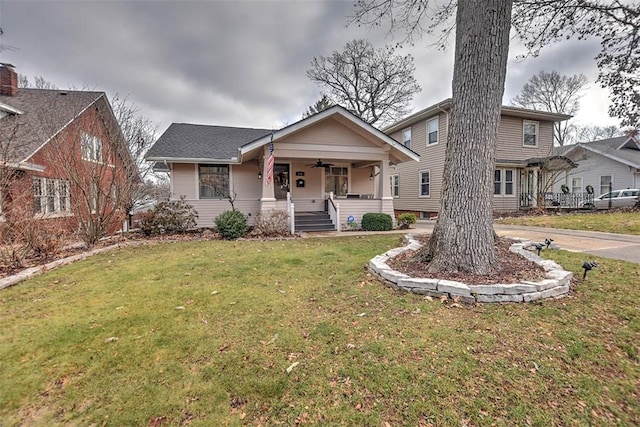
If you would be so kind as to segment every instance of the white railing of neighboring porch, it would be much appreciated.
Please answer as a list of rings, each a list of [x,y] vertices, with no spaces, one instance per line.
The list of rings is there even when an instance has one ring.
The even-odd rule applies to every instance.
[[[287,191],[287,212],[289,225],[291,234],[295,234],[295,208],[294,204],[291,200],[291,193]]]
[[[336,226],[337,232],[341,232],[340,215],[340,205],[335,203],[334,198],[334,193],[330,191],[329,195],[328,200],[327,206],[328,204],[328,213],[332,221]]]

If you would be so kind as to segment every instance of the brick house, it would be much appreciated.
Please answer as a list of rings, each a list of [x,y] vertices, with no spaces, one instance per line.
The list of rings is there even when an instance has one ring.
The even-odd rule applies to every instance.
[[[98,233],[111,233],[120,228],[125,213],[128,179],[136,170],[105,92],[32,89],[17,88],[17,74],[11,64],[0,64],[0,206],[4,221],[9,214],[32,215],[37,219],[52,223],[72,232],[84,231],[95,226]]]

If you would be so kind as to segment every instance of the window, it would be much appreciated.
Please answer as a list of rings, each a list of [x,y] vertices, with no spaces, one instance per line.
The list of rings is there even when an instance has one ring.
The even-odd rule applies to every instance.
[[[419,174],[419,196],[422,197],[430,197],[430,171],[420,171]]]
[[[330,167],[325,170],[325,193],[333,192],[335,196],[346,196],[348,189],[348,168],[344,167]]]
[[[528,147],[538,147],[538,122],[532,121],[528,121],[524,120],[523,123],[523,146]]]
[[[612,185],[612,177],[613,176],[610,175],[606,176],[601,176],[600,179],[600,193],[601,195],[606,193],[609,192]]]
[[[405,147],[410,148],[411,148],[411,137],[412,139],[411,132],[411,128],[407,128],[402,131],[402,142]]]
[[[502,170],[498,169],[496,169],[494,173],[494,195],[499,195],[501,194],[502,182]]]
[[[70,213],[70,199],[69,182],[65,180],[36,177],[33,180],[33,208],[36,213]]]
[[[505,173],[505,181],[504,194],[507,195],[512,195],[514,194],[514,190],[513,179],[514,174],[513,170],[508,170],[508,169],[504,171]]]
[[[506,195],[510,196],[514,195],[514,171],[511,169],[496,169],[494,172],[494,195]]]
[[[395,174],[390,176],[391,186],[391,192],[393,197],[399,197],[399,174]]]
[[[229,169],[228,165],[201,164],[198,166],[199,170],[199,195],[200,199],[214,199],[229,198]]]
[[[577,194],[582,193],[582,179],[581,177],[579,178],[572,178],[572,182],[571,191],[573,194]]]
[[[81,136],[81,141],[82,159],[85,160],[97,162],[102,162],[102,147],[101,140],[97,137],[83,132]]]
[[[438,117],[435,118],[428,121],[427,122],[427,145],[437,144],[438,142],[438,134],[439,122]]]

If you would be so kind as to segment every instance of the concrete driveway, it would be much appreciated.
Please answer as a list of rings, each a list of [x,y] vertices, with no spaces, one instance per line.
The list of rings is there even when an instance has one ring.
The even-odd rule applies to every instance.
[[[494,229],[498,235],[516,238],[522,238],[542,243],[547,238],[553,239],[553,243],[561,249],[575,252],[579,252],[609,258],[623,260],[640,264],[640,236],[598,232],[578,231],[562,229],[495,224]],[[412,230],[417,233],[431,233],[436,221],[420,221],[412,226]]]

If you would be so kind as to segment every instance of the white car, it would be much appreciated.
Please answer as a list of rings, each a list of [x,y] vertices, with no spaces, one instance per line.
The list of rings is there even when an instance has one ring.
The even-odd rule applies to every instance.
[[[638,197],[639,189],[622,189],[609,192],[611,193],[606,193],[598,197],[593,199],[593,205],[585,204],[585,207],[594,207],[600,209],[605,209],[609,207],[609,201],[611,201],[611,208],[626,207],[633,207],[638,201]]]

